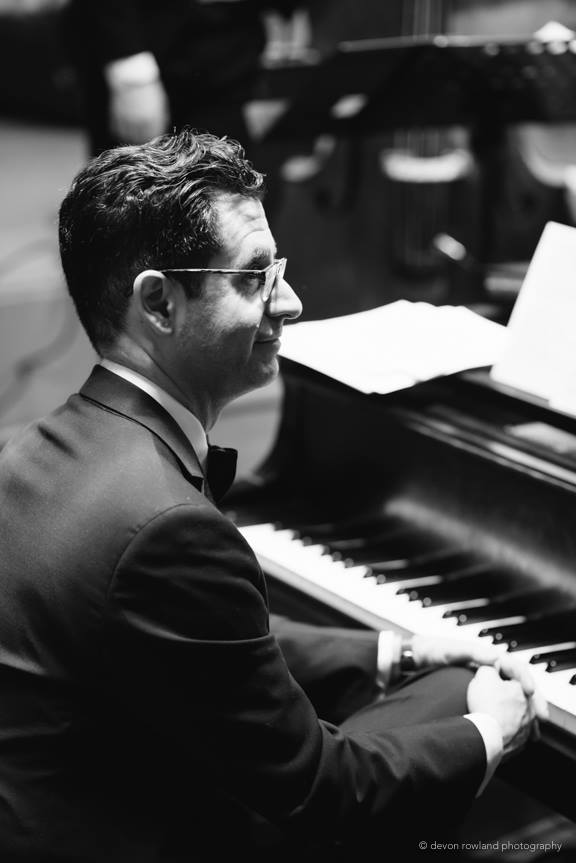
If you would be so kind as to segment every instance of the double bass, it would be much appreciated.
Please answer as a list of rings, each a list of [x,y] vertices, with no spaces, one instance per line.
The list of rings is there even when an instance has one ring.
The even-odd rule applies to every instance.
[[[470,194],[477,179],[475,159],[470,144],[468,129],[462,126],[422,128],[415,126],[394,132],[390,146],[382,150],[380,157],[381,168],[386,181],[385,193],[396,217],[388,236],[389,257],[394,270],[414,279],[432,277],[441,269],[442,240],[447,235],[468,246],[473,242],[470,233],[474,228],[474,208],[463,209],[464,201],[470,202]],[[437,37],[447,31],[451,3],[440,0],[413,0],[403,5],[402,35],[408,40]]]

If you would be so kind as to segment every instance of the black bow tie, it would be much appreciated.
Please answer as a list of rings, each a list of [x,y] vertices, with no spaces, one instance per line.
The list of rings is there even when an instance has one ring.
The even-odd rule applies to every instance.
[[[206,466],[206,480],[209,491],[216,502],[221,499],[228,490],[234,481],[237,463],[237,450],[230,448],[226,448],[213,445],[209,445]]]

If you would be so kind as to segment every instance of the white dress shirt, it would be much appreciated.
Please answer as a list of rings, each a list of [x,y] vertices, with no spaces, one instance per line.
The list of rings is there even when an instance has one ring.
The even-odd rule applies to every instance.
[[[145,392],[161,405],[175,421],[189,440],[197,456],[201,466],[204,471],[208,450],[208,442],[206,433],[202,425],[195,415],[174,398],[146,377],[122,365],[104,358],[100,363],[103,367],[126,380]]]

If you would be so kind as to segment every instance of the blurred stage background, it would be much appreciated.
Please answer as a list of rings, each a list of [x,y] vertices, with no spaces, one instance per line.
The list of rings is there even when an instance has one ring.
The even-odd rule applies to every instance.
[[[83,381],[95,358],[72,313],[60,272],[56,241],[57,208],[67,186],[87,156],[80,122],[74,75],[64,55],[58,33],[58,9],[66,0],[0,0],[0,175],[2,208],[0,212],[0,427],[4,438],[11,428],[53,408]],[[350,139],[308,135],[303,128],[301,138],[272,145],[284,179],[272,222],[282,254],[289,258],[289,276],[304,301],[304,320],[363,310],[400,297],[438,302],[459,302],[458,288],[464,283],[453,262],[427,249],[419,262],[398,259],[400,225],[410,201],[382,175],[382,153],[395,143],[395,132],[372,133]],[[453,0],[449,3],[376,3],[372,0],[320,0],[288,22],[269,16],[269,42],[264,62],[269,72],[324,56],[341,41],[392,36],[435,23],[416,21],[418,8],[436,16],[448,33],[528,35],[551,19],[576,28],[576,3],[557,0],[483,0]],[[507,147],[502,158],[508,159],[506,192],[494,214],[491,256],[521,269],[530,256],[546,218],[566,218],[565,191],[531,176],[514,158],[514,148]],[[273,439],[281,392],[280,382],[229,407],[212,436],[220,442],[239,441],[241,474],[259,461]],[[442,230],[449,230],[473,257],[478,245],[478,177],[473,170],[456,194]],[[250,115],[257,124],[266,119],[271,94],[264,82],[260,99],[250,105]],[[415,208],[426,209],[426,202],[416,200]]]

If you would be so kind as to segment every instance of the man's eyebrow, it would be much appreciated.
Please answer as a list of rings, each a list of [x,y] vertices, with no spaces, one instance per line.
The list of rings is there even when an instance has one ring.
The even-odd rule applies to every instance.
[[[255,249],[252,253],[247,263],[241,268],[246,269],[263,269],[270,265],[274,259],[276,254],[276,248],[272,249],[268,248],[262,248],[260,249]]]

